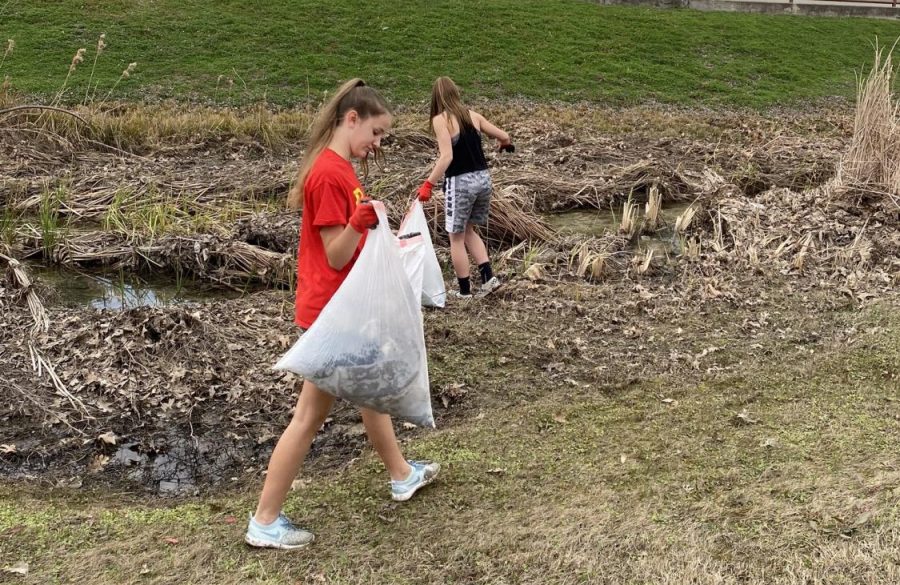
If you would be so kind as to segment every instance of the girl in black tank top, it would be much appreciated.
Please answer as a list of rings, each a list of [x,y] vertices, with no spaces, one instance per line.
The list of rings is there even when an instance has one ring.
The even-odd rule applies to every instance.
[[[444,177],[445,214],[450,243],[452,263],[459,283],[459,290],[454,292],[458,298],[472,298],[469,257],[473,258],[478,266],[482,282],[480,295],[490,294],[500,286],[500,281],[493,274],[486,248],[474,225],[486,225],[491,193],[491,184],[481,140],[482,133],[497,140],[500,151],[513,151],[509,135],[478,113],[465,107],[461,101],[458,88],[449,77],[438,77],[433,86],[431,104],[431,125],[438,142],[439,156],[427,178],[417,192],[419,201],[426,202],[430,200],[434,185]],[[459,129],[455,136],[453,131]]]
[[[472,126],[461,126],[460,131],[452,140],[452,161],[444,173],[445,177],[450,177],[487,169],[487,164],[481,143],[481,133]]]

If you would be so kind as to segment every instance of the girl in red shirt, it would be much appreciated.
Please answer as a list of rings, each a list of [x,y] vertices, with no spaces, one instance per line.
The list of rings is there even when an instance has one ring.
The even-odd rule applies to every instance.
[[[378,221],[373,207],[365,195],[349,159],[358,159],[365,172],[369,155],[378,156],[381,139],[391,126],[392,116],[386,103],[378,93],[359,79],[353,79],[342,86],[318,115],[310,131],[310,143],[301,161],[299,172],[288,198],[290,208],[303,210],[298,258],[298,284],[294,322],[302,328],[310,327],[346,277],[362,249],[368,229],[375,229]],[[294,525],[281,511],[289,490],[314,439],[336,399],[305,379],[292,419],[280,438],[271,456],[265,481],[256,512],[250,519],[245,541],[252,546],[288,549],[301,548],[314,540],[313,534]],[[361,407],[362,418],[369,439],[383,462],[391,478],[392,498],[398,501],[408,500],[419,489],[432,481],[440,468],[436,463],[408,461],[402,455],[389,416]]]

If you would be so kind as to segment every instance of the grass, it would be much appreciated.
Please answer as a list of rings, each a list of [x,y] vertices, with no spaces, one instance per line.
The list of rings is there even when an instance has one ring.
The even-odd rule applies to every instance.
[[[739,346],[717,354],[722,363],[740,366],[698,382],[665,376],[643,380],[614,389],[564,385],[533,399],[514,401],[413,441],[404,448],[413,456],[440,460],[446,466],[441,480],[408,504],[394,505],[387,499],[383,468],[370,452],[340,472],[325,472],[301,484],[288,500],[287,511],[316,529],[319,542],[299,554],[247,550],[240,541],[246,515],[258,494],[255,482],[196,499],[166,502],[100,492],[0,487],[0,565],[29,562],[28,584],[89,580],[93,583],[374,583],[718,583],[722,584],[897,583],[900,536],[896,443],[900,435],[896,393],[900,349],[896,306],[878,304],[858,315],[834,314],[857,331],[853,345],[775,343],[772,354],[754,359]],[[522,383],[509,375],[505,387]]]
[[[60,232],[61,227],[59,213],[65,197],[65,190],[61,187],[52,190],[49,186],[42,191],[39,208],[39,219],[41,239],[45,259],[51,260],[53,252],[62,235]]]
[[[0,6],[0,38],[16,40],[0,71],[17,90],[50,102],[66,80],[63,102],[77,103],[89,96],[105,96],[115,86],[115,99],[164,99],[238,104],[315,102],[347,77],[362,76],[398,103],[423,103],[434,77],[445,74],[456,78],[468,96],[487,99],[583,100],[620,104],[646,102],[763,107],[854,95],[855,73],[872,61],[872,45],[876,37],[888,45],[900,35],[900,23],[874,19],[798,17],[603,6],[591,2],[495,0],[439,3],[409,0],[384,7],[352,2],[273,1],[247,9],[245,3],[161,0],[157,2],[93,1],[24,2],[13,0]],[[83,63],[66,79],[71,59],[79,48],[87,48]],[[106,45],[100,58],[95,60],[98,40],[104,32]],[[132,61],[138,64],[126,80],[121,75]]]
[[[14,209],[10,205],[6,205],[0,214],[0,242],[8,246],[13,244],[16,238],[19,219],[16,214]]]

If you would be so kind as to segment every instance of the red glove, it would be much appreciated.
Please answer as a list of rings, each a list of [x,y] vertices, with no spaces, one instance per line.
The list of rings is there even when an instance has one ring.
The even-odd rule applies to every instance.
[[[365,229],[374,229],[379,223],[376,212],[369,198],[362,198],[349,220],[349,225],[355,230],[360,233],[365,233]]]
[[[420,187],[418,190],[418,201],[425,202],[429,201],[432,195],[432,191],[434,186],[430,181],[426,180]]]

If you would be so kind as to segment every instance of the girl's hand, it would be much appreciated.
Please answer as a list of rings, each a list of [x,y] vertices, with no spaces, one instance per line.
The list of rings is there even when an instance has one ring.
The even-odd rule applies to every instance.
[[[512,142],[508,140],[504,142],[502,141],[498,141],[499,144],[498,148],[499,152],[507,152],[511,153],[515,152],[515,146],[511,143]]]
[[[349,219],[349,225],[356,231],[362,234],[367,229],[374,229],[379,223],[375,210],[371,203],[371,199],[367,198],[361,199],[354,212]]]
[[[434,186],[430,181],[426,180],[420,187],[417,192],[417,196],[419,201],[424,202],[422,203],[429,201],[432,195],[432,191]]]

